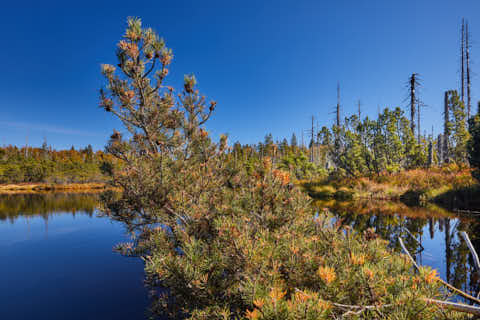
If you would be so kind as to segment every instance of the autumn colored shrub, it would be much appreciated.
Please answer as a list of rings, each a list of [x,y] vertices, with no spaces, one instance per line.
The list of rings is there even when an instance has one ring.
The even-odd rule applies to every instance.
[[[118,65],[103,65],[102,70],[107,82],[105,89],[101,91],[101,106],[124,122],[126,133],[114,132],[107,147],[108,152],[121,160],[124,166],[110,168],[114,183],[123,189],[122,194],[106,193],[103,197],[105,215],[124,223],[132,237],[132,242],[119,245],[117,249],[125,255],[139,256],[145,261],[146,281],[152,293],[151,317],[165,315],[175,319],[329,319],[349,316],[353,317],[429,319],[456,315],[428,304],[422,298],[445,297],[436,280],[436,273],[428,268],[415,275],[407,258],[393,253],[371,230],[360,234],[334,223],[328,212],[316,212],[308,197],[291,183],[291,173],[276,167],[268,157],[247,165],[227,154],[227,141],[225,135],[215,144],[203,126],[215,109],[215,102],[208,103],[196,88],[194,76],[185,76],[183,90],[179,93],[164,83],[173,55],[153,30],[143,28],[139,19],[128,19],[128,28],[117,49]]]

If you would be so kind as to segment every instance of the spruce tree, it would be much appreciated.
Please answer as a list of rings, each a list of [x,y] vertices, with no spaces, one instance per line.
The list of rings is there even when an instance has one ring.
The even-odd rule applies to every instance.
[[[477,114],[469,119],[469,131],[470,137],[468,143],[467,142],[468,160],[470,165],[473,169],[472,175],[478,180],[480,181],[480,101],[478,104],[478,110]]]

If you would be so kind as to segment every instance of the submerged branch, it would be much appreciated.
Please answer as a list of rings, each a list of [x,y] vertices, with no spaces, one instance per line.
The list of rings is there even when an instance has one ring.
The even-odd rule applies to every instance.
[[[463,297],[477,304],[480,304],[480,299],[478,299],[461,290],[456,288],[443,280],[440,278],[436,278],[437,282],[438,281],[450,290]],[[406,248],[401,238],[399,238],[399,241],[401,246],[403,250],[410,259],[417,270],[421,270],[417,264]]]
[[[452,302],[447,301],[443,301],[434,299],[424,298],[424,301],[428,303],[437,305],[438,306],[443,308],[447,308],[451,309],[455,311],[473,314],[474,315],[480,316],[480,307],[479,307]]]

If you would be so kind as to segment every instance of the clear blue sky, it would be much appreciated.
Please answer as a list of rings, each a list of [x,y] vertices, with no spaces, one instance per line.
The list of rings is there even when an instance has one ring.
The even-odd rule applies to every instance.
[[[480,55],[480,23],[478,17],[480,1],[418,0],[285,1],[224,1],[96,1],[3,1],[0,13],[0,28],[2,32],[0,86],[0,144],[24,145],[27,137],[30,145],[40,145],[45,137],[55,148],[82,147],[90,143],[97,149],[102,149],[113,128],[121,129],[121,125],[98,107],[98,90],[101,86],[100,63],[116,63],[114,52],[116,44],[123,33],[127,16],[141,16],[145,26],[153,27],[164,39],[176,56],[170,70],[170,84],[179,88],[184,74],[194,73],[204,94],[218,102],[218,109],[207,127],[216,138],[221,133],[228,133],[231,142],[254,143],[262,139],[270,131],[276,139],[289,138],[294,131],[300,140],[301,130],[309,128],[311,115],[315,115],[321,125],[331,125],[333,118],[331,112],[336,102],[336,83],[341,83],[343,113],[349,114],[356,111],[356,100],[361,99],[365,114],[374,115],[379,107],[406,107],[406,81],[412,72],[421,73],[423,81],[422,99],[428,106],[422,117],[424,129],[440,131],[443,94],[444,90],[459,88],[459,30],[462,16],[469,20],[473,43],[472,54],[474,76],[472,80],[473,105],[475,111],[480,92],[479,65],[475,63]]]

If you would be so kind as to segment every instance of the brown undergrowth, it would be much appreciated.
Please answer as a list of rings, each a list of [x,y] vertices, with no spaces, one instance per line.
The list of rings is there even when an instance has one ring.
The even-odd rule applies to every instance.
[[[107,189],[111,189],[111,187],[104,183],[83,183],[61,184],[32,183],[25,183],[23,184],[6,184],[0,185],[0,194],[30,193],[58,192],[72,192],[76,193],[89,192],[87,193],[96,192],[101,192]]]
[[[425,169],[417,169],[401,171],[396,173],[384,173],[377,176],[349,178],[332,178],[314,181],[300,181],[299,183],[310,196],[319,199],[364,199],[387,200],[401,200],[406,203],[415,205],[430,202],[435,202],[443,204],[459,205],[458,201],[450,201],[457,199],[465,202],[479,193],[479,186],[471,174],[471,169],[453,164],[444,166]]]

